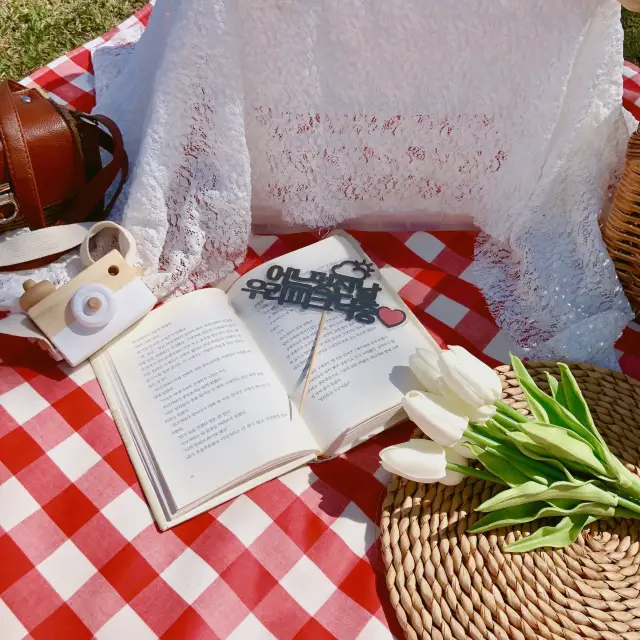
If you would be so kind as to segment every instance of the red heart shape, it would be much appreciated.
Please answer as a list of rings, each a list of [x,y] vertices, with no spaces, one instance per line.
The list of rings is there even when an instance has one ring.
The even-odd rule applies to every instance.
[[[401,310],[394,310],[387,307],[380,307],[378,310],[378,316],[381,322],[388,328],[392,328],[400,325],[404,323],[406,319],[406,313]]]

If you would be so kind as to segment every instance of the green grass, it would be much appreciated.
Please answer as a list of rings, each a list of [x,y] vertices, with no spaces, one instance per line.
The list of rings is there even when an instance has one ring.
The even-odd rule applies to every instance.
[[[19,79],[66,52],[110,29],[146,3],[146,0],[0,0],[0,78]],[[623,24],[625,28],[625,58],[640,65],[640,13],[633,13],[623,10]]]
[[[146,0],[0,0],[0,78],[9,78],[18,80],[34,70],[83,43],[110,29],[146,3]]]
[[[622,23],[625,31],[624,46],[625,59],[640,65],[640,13],[634,13],[623,9]]]

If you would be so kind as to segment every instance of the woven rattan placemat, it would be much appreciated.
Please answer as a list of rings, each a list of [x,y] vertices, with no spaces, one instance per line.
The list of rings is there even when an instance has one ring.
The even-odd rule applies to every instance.
[[[381,517],[381,544],[391,602],[407,638],[430,640],[498,639],[502,640],[573,639],[640,640],[640,521],[615,519],[598,521],[586,528],[575,543],[564,549],[547,548],[524,554],[503,554],[501,549],[507,543],[537,529],[539,522],[476,535],[466,533],[468,526],[479,518],[472,509],[503,488],[471,478],[457,486],[421,485],[395,477],[388,486]],[[640,382],[603,368],[580,364],[571,366],[600,431],[615,454],[637,472],[640,461]],[[510,366],[497,368],[503,380],[503,399],[517,408],[527,408]],[[547,389],[544,370],[558,374],[553,362],[525,363],[540,388]]]

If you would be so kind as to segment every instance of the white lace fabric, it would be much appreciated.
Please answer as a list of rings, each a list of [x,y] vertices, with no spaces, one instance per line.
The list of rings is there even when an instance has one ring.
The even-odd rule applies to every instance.
[[[94,54],[98,101],[96,111],[114,118],[122,130],[134,170],[113,215],[135,234],[148,281],[159,295],[186,290],[220,279],[244,256],[252,223],[259,223],[262,212],[276,212],[283,231],[292,224],[318,228],[374,220],[389,231],[413,226],[449,226],[471,218],[484,233],[479,240],[474,275],[500,325],[530,357],[576,359],[615,366],[613,343],[631,315],[601,241],[597,223],[623,159],[628,130],[622,116],[622,37],[617,0],[459,0],[455,3],[436,0],[158,0],[143,39],[108,43]]]

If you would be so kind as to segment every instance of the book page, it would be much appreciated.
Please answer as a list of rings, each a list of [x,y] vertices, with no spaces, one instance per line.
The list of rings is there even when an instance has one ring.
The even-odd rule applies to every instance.
[[[382,288],[377,297],[378,306],[407,311],[407,320],[400,326],[389,328],[377,320],[369,325],[347,318],[346,314],[335,310],[327,311],[308,390],[301,414],[323,450],[346,431],[399,404],[404,394],[417,384],[408,366],[408,357],[425,342],[424,330],[395,293],[390,290],[376,269],[366,281],[368,287],[377,282]],[[307,373],[307,366],[324,312],[313,309],[302,310],[298,305],[278,304],[278,300],[266,300],[260,294],[251,300],[249,281],[258,279],[265,280],[271,265],[301,269],[301,275],[308,275],[311,270],[326,272],[333,266],[347,260],[362,260],[367,259],[355,243],[341,235],[336,235],[262,265],[239,279],[228,292],[231,303],[251,331],[293,400],[299,405]]]
[[[152,312],[108,351],[157,466],[161,472],[177,510],[268,463],[293,453],[315,451],[316,444],[289,401],[287,393],[245,327],[237,318],[222,290],[208,289],[191,293],[175,300]]]

